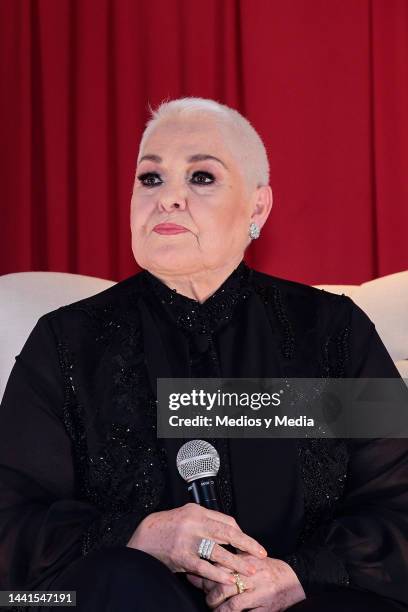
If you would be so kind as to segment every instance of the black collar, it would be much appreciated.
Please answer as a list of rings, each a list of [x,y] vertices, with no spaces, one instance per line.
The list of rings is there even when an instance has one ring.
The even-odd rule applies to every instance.
[[[243,260],[238,266],[213,294],[202,303],[194,299],[185,296],[170,288],[145,269],[142,273],[145,279],[147,288],[159,299],[179,327],[187,331],[206,334],[211,333],[230,320],[237,305],[251,294],[252,287],[251,283],[252,271]]]

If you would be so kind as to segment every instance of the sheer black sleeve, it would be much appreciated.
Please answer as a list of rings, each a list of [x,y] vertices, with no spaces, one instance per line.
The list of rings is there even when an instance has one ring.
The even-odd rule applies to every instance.
[[[40,581],[44,584],[71,562],[81,555],[81,541],[84,533],[90,525],[98,519],[99,511],[89,503],[75,499],[75,482],[72,455],[71,441],[63,425],[62,414],[64,402],[64,388],[59,363],[55,336],[49,316],[45,315],[39,319],[16,360],[9,378],[0,408],[0,589],[33,589]]]
[[[349,461],[346,490],[334,518],[318,528],[299,550],[285,559],[297,574],[307,595],[336,586],[347,586],[367,590],[408,604],[408,440],[404,438],[348,439]],[[348,298],[344,298],[350,302],[350,325],[351,337],[348,377],[373,377],[391,378],[400,377],[371,320]]]

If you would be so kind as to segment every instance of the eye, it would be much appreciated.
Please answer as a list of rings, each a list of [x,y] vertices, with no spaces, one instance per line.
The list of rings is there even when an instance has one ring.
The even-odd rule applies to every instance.
[[[153,187],[158,185],[162,183],[162,181],[158,173],[152,172],[148,172],[142,174],[137,177],[141,184],[147,187]]]
[[[211,173],[204,171],[195,171],[192,176],[191,181],[193,184],[202,185],[208,185],[213,183],[214,181],[214,177]]]

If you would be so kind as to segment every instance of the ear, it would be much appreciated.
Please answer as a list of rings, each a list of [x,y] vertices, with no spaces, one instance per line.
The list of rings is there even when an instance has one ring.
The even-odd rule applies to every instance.
[[[260,229],[261,229],[265,223],[268,217],[272,207],[273,201],[273,197],[272,190],[270,186],[271,185],[259,186],[254,193],[252,207],[252,212],[250,220],[252,222],[256,222]]]

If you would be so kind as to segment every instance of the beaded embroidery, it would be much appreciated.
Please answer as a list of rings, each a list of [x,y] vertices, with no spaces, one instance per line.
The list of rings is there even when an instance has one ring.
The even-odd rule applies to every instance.
[[[335,511],[336,503],[343,494],[347,476],[347,467],[349,458],[347,444],[344,439],[299,439],[298,448],[304,492],[304,499],[305,511],[303,527],[299,537],[299,543],[304,542],[322,521],[330,518]],[[324,342],[320,364],[322,377],[344,377],[346,364],[349,357],[349,327],[345,326],[341,331],[334,335],[329,335]]]
[[[317,526],[332,517],[337,503],[343,492],[347,475],[348,452],[344,441],[330,438],[318,438],[310,439],[304,438],[297,441],[301,473],[304,491],[304,517],[303,526],[297,543],[302,544],[316,530]]]
[[[346,325],[337,335],[328,335],[324,342],[322,350],[322,356],[319,363],[320,363],[321,375],[324,377],[343,377],[345,374],[345,365],[349,358],[349,340],[350,328]]]
[[[112,320],[112,308],[106,307],[101,309],[81,307],[90,315],[96,333],[95,342],[101,342],[112,351],[116,343],[112,342],[113,331],[122,327],[120,338],[116,340],[121,352],[111,355],[113,387],[111,414],[105,416],[98,413],[98,427],[101,443],[96,452],[91,453],[86,444],[87,437],[84,411],[78,399],[75,377],[75,357],[64,342],[60,342],[58,348],[65,385],[65,398],[63,416],[65,426],[73,442],[79,498],[91,501],[101,512],[100,519],[93,522],[85,533],[82,540],[82,555],[86,554],[95,547],[127,543],[137,523],[157,506],[164,486],[163,473],[165,462],[164,450],[158,447],[156,435],[156,404],[147,381],[139,322],[135,318],[135,310],[126,314],[121,322]]]
[[[280,289],[275,284],[271,285],[262,285],[258,283],[254,284],[254,288],[266,307],[269,320],[272,326],[276,324],[272,319],[270,311],[271,306],[282,335],[281,352],[282,356],[286,359],[292,359],[294,355],[295,345],[295,339],[293,329],[283,303]]]
[[[171,289],[147,271],[143,272],[147,284],[153,291],[161,302],[171,307],[177,325],[187,332],[208,336],[212,334],[230,321],[238,304],[249,296],[252,291],[250,283],[252,272],[243,261],[218,290],[202,304],[196,300],[184,296]]]
[[[347,443],[342,439],[309,439],[305,438],[297,441],[304,495],[304,514],[303,523],[298,539],[299,550],[285,559],[293,568],[302,584],[309,589],[319,584],[319,577],[325,575],[324,566],[330,566],[332,583],[345,587],[350,586],[350,578],[342,561],[331,551],[310,542],[320,526],[327,524],[334,516],[337,504],[344,492],[346,483],[349,455]],[[350,329],[347,324],[339,333],[328,335],[324,341],[319,362],[321,377],[344,377],[346,372],[346,364],[350,355],[349,345]],[[307,547],[302,552],[302,545]]]

